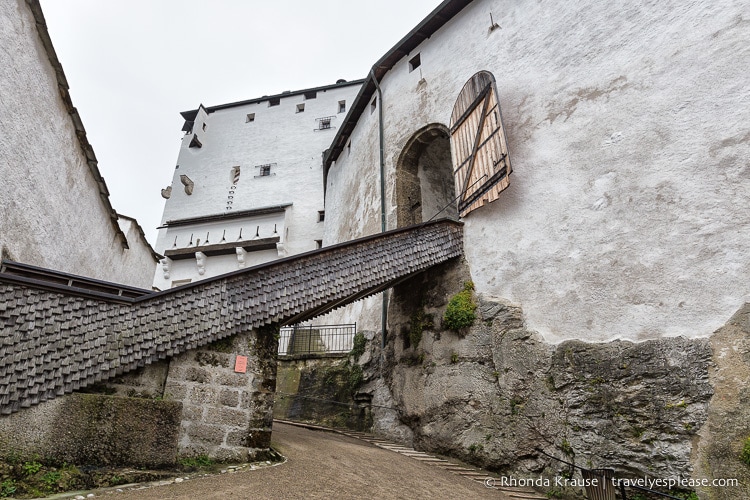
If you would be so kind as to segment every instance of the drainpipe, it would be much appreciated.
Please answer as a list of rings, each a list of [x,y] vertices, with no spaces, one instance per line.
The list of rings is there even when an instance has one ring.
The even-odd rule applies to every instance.
[[[379,129],[379,145],[380,167],[380,190],[381,212],[381,232],[386,232],[385,193],[385,169],[384,146],[384,131],[382,91],[375,75],[374,68],[371,68],[370,75],[376,88],[378,96],[378,100],[377,105],[378,109]],[[386,339],[387,306],[388,298],[388,293],[387,289],[383,291],[382,301],[381,324],[381,347],[385,349]]]

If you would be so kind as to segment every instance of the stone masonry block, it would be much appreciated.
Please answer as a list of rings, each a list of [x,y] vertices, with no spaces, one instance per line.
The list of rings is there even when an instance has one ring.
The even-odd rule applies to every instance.
[[[185,371],[184,375],[184,379],[191,382],[195,382],[204,384],[206,383],[210,383],[212,378],[211,373],[207,370],[203,368],[192,367],[188,367]]]
[[[225,429],[222,427],[217,425],[203,424],[192,424],[187,427],[186,432],[191,441],[197,441],[206,443],[217,444],[222,443],[226,433]]]
[[[164,398],[168,399],[184,401],[186,399],[188,392],[188,386],[184,384],[177,382],[173,381],[165,385],[164,394]]]
[[[238,391],[232,390],[223,390],[220,394],[219,399],[219,403],[225,406],[232,407],[236,407],[239,405],[240,395]]]
[[[248,431],[243,429],[244,430],[228,431],[226,438],[226,445],[231,446],[247,446],[248,438]]]
[[[189,402],[196,404],[213,404],[216,399],[216,392],[214,387],[208,386],[193,386],[190,392]]]
[[[207,421],[217,425],[224,425],[238,427],[246,427],[248,422],[249,416],[246,411],[227,408],[209,408],[207,414],[206,419]]]
[[[188,405],[183,405],[182,420],[192,422],[201,422],[203,419],[203,413],[204,407],[200,405]]]
[[[271,439],[271,429],[267,428],[262,429],[251,429],[247,436],[246,442],[248,447],[253,448],[266,448],[270,447]]]
[[[220,373],[215,376],[215,382],[218,384],[231,387],[244,387],[249,385],[253,381],[254,377],[247,373]]]

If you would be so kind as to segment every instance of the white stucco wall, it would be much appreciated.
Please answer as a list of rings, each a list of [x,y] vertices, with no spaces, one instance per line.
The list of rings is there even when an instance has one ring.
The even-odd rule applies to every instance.
[[[522,305],[528,324],[552,343],[575,337],[598,342],[619,338],[638,340],[673,335],[706,336],[726,322],[750,294],[750,181],[750,45],[750,4],[736,1],[699,1],[620,5],[591,1],[552,4],[533,1],[476,1],[471,4],[400,62],[383,78],[389,227],[395,226],[395,163],[407,140],[420,128],[431,123],[448,124],[455,99],[465,82],[480,69],[495,74],[514,169],[510,187],[497,201],[465,217],[465,251],[477,292],[507,299]],[[325,245],[379,231],[377,113],[364,112],[352,136],[351,154],[345,150],[329,170]],[[408,73],[407,60],[419,51],[424,84],[419,85],[420,72]],[[501,28],[490,32],[490,11]]]
[[[318,91],[315,99],[305,99],[303,94],[282,96],[278,106],[269,106],[269,100],[218,109],[208,113],[200,107],[192,133],[184,135],[173,177],[171,197],[166,201],[162,222],[202,216],[227,214],[279,205],[291,204],[280,217],[259,216],[160,229],[156,247],[160,253],[174,247],[176,235],[178,248],[187,248],[191,234],[204,241],[208,231],[212,243],[218,242],[226,230],[227,238],[237,239],[241,227],[245,240],[254,236],[259,225],[260,238],[272,237],[275,223],[283,248],[282,252],[264,251],[247,254],[247,266],[315,249],[317,240],[322,240],[324,222],[318,222],[318,211],[324,211],[322,169],[322,153],[328,146],[346,113],[339,113],[339,101],[345,100],[349,106],[359,90],[359,84],[343,84],[336,87]],[[198,275],[196,262],[172,262],[170,278],[166,279],[160,265],[156,272],[153,284],[160,288],[169,287],[172,280],[200,279],[239,269],[237,258],[221,257],[208,258],[205,275]],[[187,175],[195,184],[192,195],[186,194],[179,175]],[[240,178],[231,194],[232,178],[231,171],[234,166],[240,166]],[[331,129],[318,130],[318,118],[331,117]],[[259,177],[258,165],[272,164],[270,176]],[[203,147],[188,147],[195,133]],[[254,121],[246,122],[249,113],[255,113]],[[304,112],[297,112],[297,104],[304,104]],[[231,210],[227,208],[230,194],[232,198]]]
[[[24,0],[0,0],[0,87],[0,113],[3,117],[3,132],[0,136],[0,174],[3,184],[0,200],[0,247],[5,257],[25,263],[114,282],[149,288],[152,280],[142,278],[151,275],[154,261],[145,242],[136,240],[130,250],[124,249],[109,207],[104,201],[80,143],[71,117],[61,96],[56,75],[39,35],[33,14]]]

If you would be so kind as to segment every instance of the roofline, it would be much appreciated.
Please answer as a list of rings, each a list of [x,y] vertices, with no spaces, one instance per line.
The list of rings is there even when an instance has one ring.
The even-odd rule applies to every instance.
[[[125,219],[130,221],[134,224],[138,231],[143,241],[147,247],[151,254],[154,259],[155,263],[160,261],[164,256],[156,252],[152,246],[148,241],[142,226],[135,218],[118,213],[118,218]]]
[[[294,96],[315,91],[324,91],[336,88],[351,86],[356,85],[361,85],[366,79],[357,79],[359,80],[346,81],[339,83],[322,86],[299,90],[283,92],[279,94],[269,95],[251,99],[212,106],[207,107],[202,104],[198,108],[191,110],[181,112],[180,114],[186,121],[192,121],[195,117],[201,107],[209,114],[215,111],[234,107],[257,103],[276,98],[282,98]]]
[[[262,207],[240,211],[200,216],[188,218],[169,220],[156,229],[161,229],[171,227],[199,224],[210,222],[235,219],[283,212],[294,204],[290,202],[276,205]]]
[[[120,228],[117,221],[118,216],[111,204],[109,198],[109,191],[98,167],[98,161],[91,145],[88,141],[85,129],[78,111],[73,105],[69,91],[69,86],[62,67],[56,53],[49,34],[44,16],[39,0],[25,0],[33,16],[36,26],[38,35],[43,46],[56,77],[60,96],[73,124],[79,144],[86,159],[89,170],[93,176],[98,188],[100,198],[108,213],[111,224],[120,240],[123,248],[129,248],[126,236]]]
[[[369,104],[371,98],[375,92],[376,86],[373,80],[373,73],[378,82],[392,69],[394,65],[425,40],[430,38],[433,34],[473,1],[471,0],[445,0],[437,7],[372,66],[372,71],[364,81],[362,86],[343,122],[339,127],[330,148],[324,154],[324,179],[332,163],[336,160],[345,147],[351,133],[355,127],[359,118]]]

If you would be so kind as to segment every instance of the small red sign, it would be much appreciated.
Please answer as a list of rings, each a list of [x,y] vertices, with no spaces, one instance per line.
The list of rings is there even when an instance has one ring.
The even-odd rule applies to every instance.
[[[237,355],[236,358],[234,371],[238,373],[246,373],[247,371],[247,364],[248,358],[247,356],[243,356]]]

